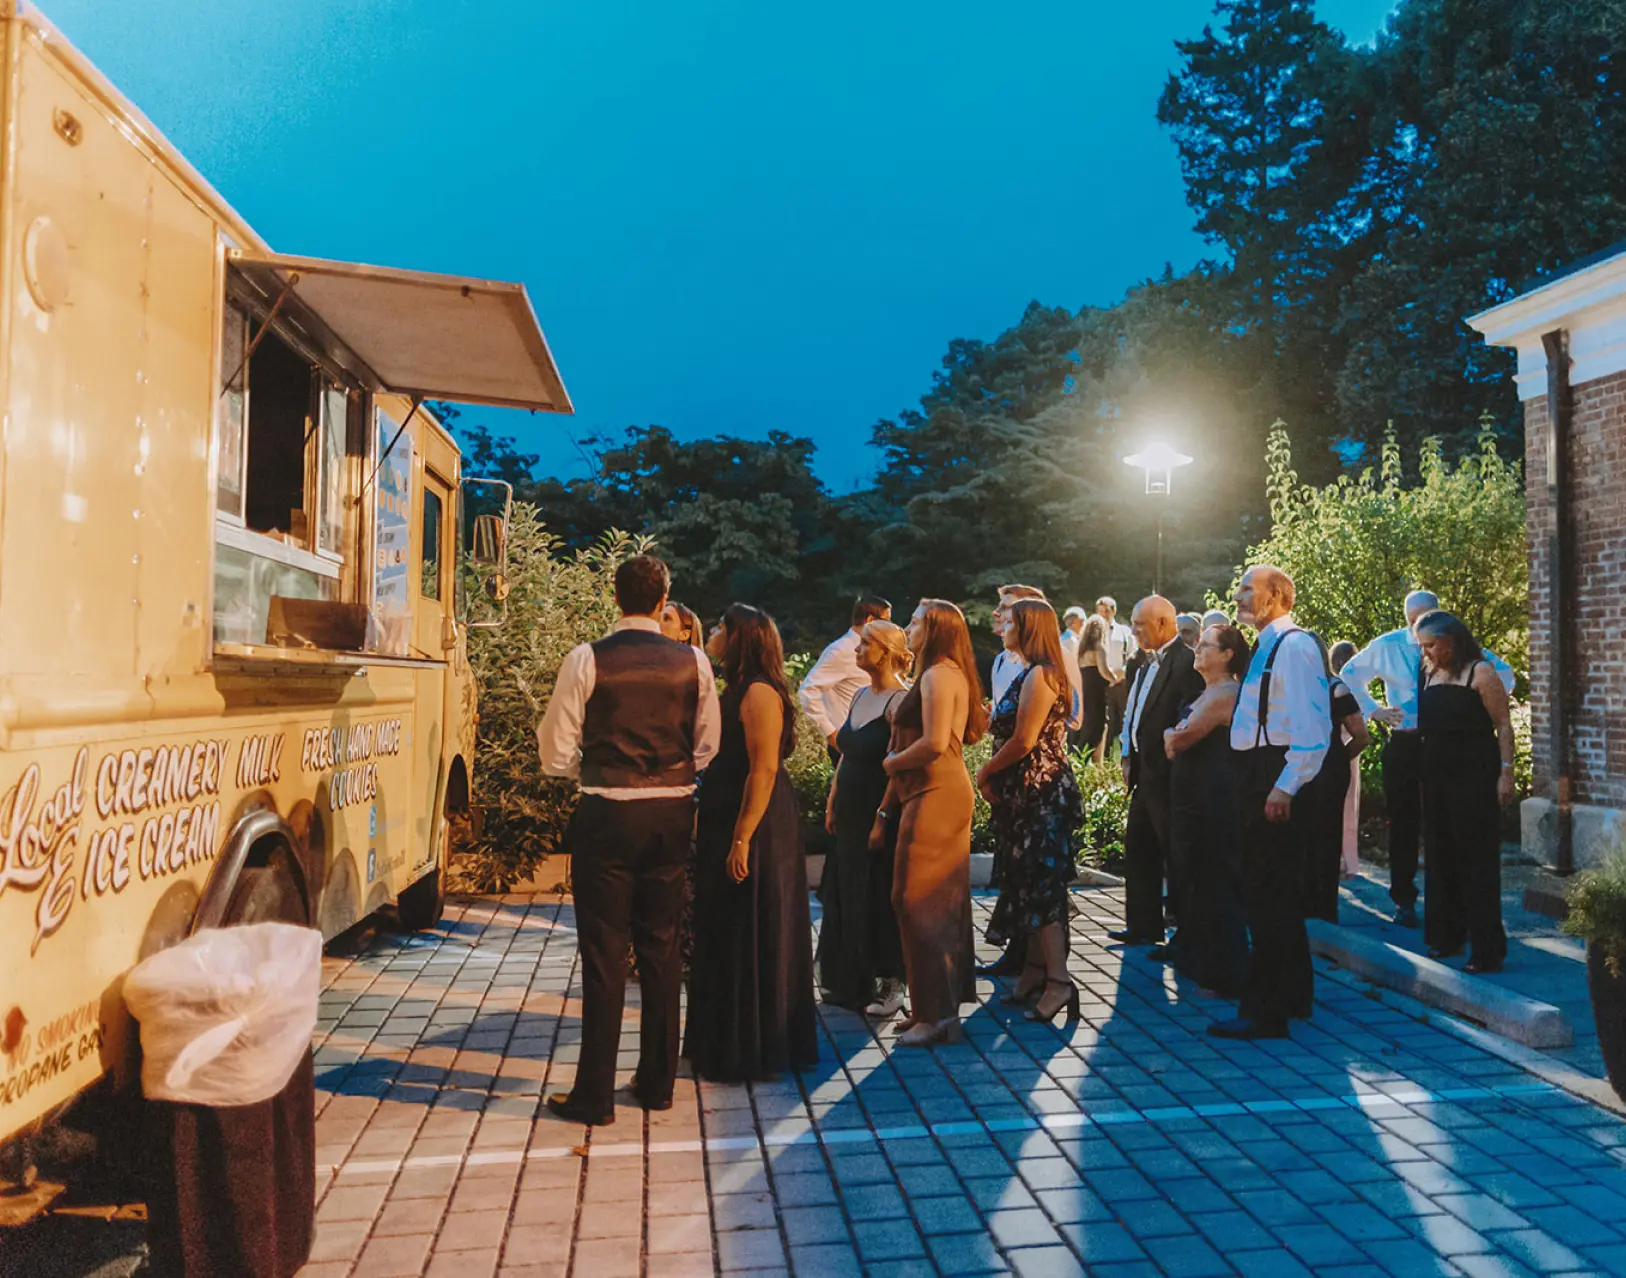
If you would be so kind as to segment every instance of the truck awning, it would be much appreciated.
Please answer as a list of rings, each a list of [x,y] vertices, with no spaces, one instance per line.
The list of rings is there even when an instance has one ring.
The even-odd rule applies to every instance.
[[[284,304],[327,338],[336,338],[374,376],[377,390],[421,398],[569,413],[574,410],[522,284],[458,277],[276,254],[250,249],[233,249],[229,262],[272,301],[284,296]]]

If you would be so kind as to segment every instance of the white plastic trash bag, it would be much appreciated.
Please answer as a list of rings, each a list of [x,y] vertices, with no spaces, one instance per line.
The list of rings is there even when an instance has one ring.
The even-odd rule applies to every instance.
[[[269,1099],[285,1086],[310,1044],[317,1017],[322,941],[318,930],[281,923],[263,923],[202,931],[140,962],[126,977],[123,997],[141,1028],[143,1090],[152,1099],[220,1107],[248,1105]]]

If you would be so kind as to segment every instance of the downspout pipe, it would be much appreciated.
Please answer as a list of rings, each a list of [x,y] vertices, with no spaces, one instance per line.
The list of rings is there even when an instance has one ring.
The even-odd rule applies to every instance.
[[[1549,630],[1549,662],[1551,760],[1556,808],[1556,873],[1567,876],[1574,871],[1573,822],[1574,780],[1573,726],[1575,714],[1574,684],[1579,671],[1575,661],[1573,625],[1569,612],[1575,564],[1572,465],[1570,446],[1572,434],[1572,405],[1568,332],[1559,328],[1543,335],[1547,380],[1546,428],[1547,504],[1553,519],[1548,545],[1546,610]]]

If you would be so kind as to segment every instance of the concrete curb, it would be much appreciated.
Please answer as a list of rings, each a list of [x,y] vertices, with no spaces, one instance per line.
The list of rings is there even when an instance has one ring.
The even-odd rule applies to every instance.
[[[1464,1017],[1503,1037],[1532,1048],[1562,1048],[1574,1044],[1574,1028],[1566,1014],[1553,1005],[1520,995],[1500,986],[1358,932],[1316,920],[1307,921],[1311,950],[1377,985],[1405,994],[1430,1007]]]

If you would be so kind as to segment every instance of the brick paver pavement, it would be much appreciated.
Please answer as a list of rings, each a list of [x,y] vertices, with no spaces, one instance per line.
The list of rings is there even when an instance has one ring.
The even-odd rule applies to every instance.
[[[1122,908],[1114,892],[1078,892],[1072,966],[1085,996],[1081,1023],[1032,1026],[996,1002],[986,981],[962,1045],[926,1051],[898,1048],[852,1013],[822,1008],[822,1055],[816,1070],[747,1088],[680,1081],[674,1110],[652,1116],[624,1106],[615,1125],[590,1131],[555,1120],[539,1105],[542,1091],[567,1086],[576,1060],[579,1004],[572,906],[550,897],[473,898],[452,905],[440,933],[412,938],[376,937],[358,957],[328,959],[318,1046],[320,1207],[315,1256],[305,1278],[419,1275],[610,1278],[740,1273],[815,1275],[1242,1275],[1247,1276],[1626,1274],[1626,1121],[1535,1079],[1504,1060],[1338,981],[1319,981],[1316,1015],[1286,1042],[1232,1045],[1205,1037],[1206,1024],[1232,1011],[1149,961],[1105,944]],[[631,1070],[636,1032],[629,1013],[622,1063]]]

